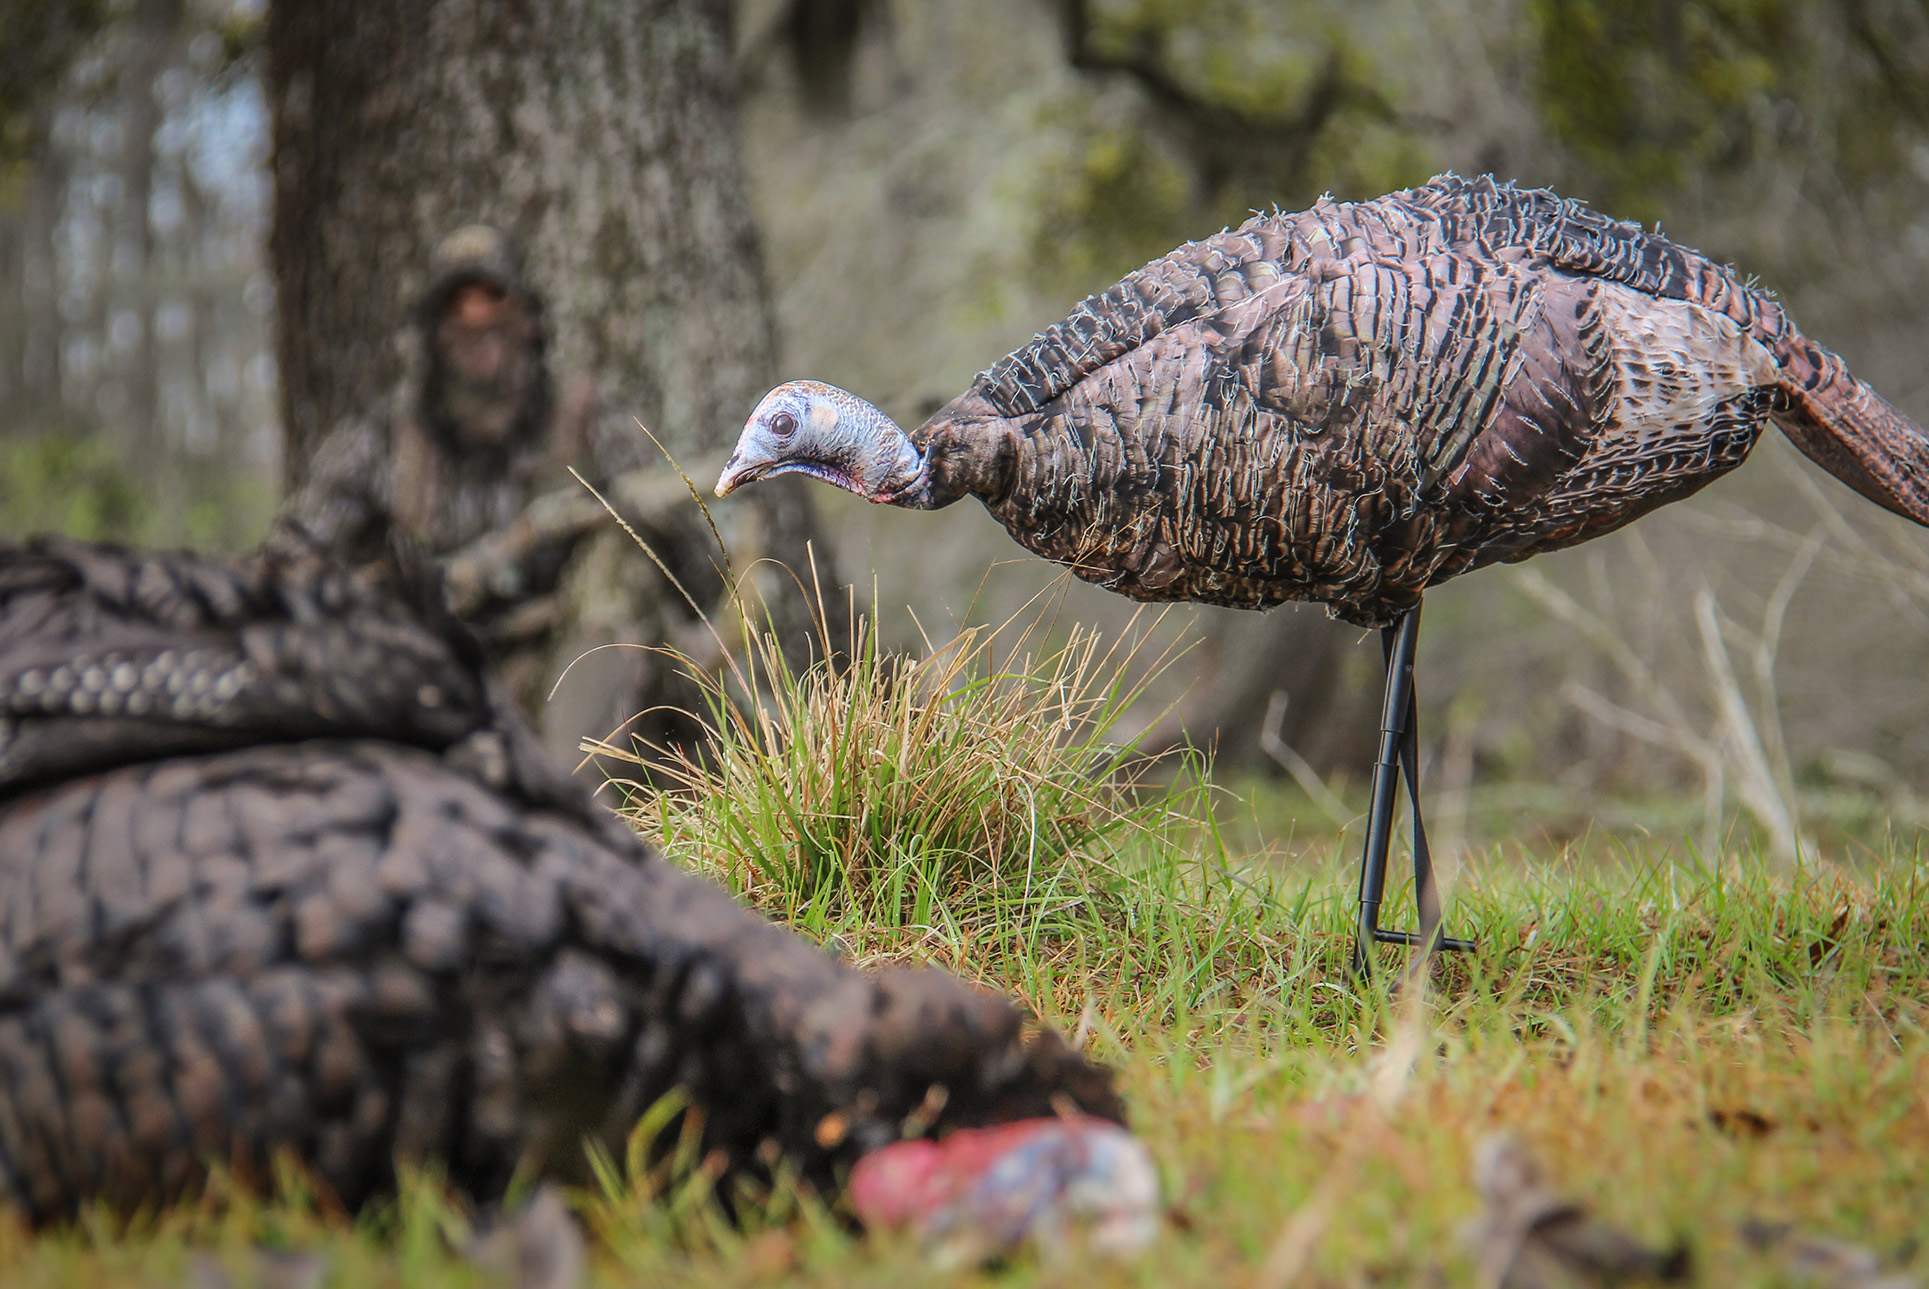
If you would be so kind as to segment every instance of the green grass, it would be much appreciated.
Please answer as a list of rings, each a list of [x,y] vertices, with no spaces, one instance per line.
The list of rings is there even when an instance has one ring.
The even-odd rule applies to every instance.
[[[605,1284],[1293,1284],[1331,1286],[1475,1283],[1459,1231],[1479,1207],[1468,1177],[1473,1146],[1490,1131],[1511,1128],[1543,1159],[1560,1189],[1645,1237],[1690,1243],[1703,1285],[1799,1284],[1738,1237],[1745,1219],[1781,1221],[1891,1252],[1929,1235],[1929,884],[1911,847],[1878,834],[1844,863],[1775,872],[1746,853],[1696,859],[1684,838],[1601,833],[1571,845],[1537,839],[1489,844],[1449,864],[1449,929],[1481,940],[1479,954],[1442,961],[1423,1009],[1403,1009],[1347,977],[1355,837],[1303,830],[1288,797],[1228,793],[1189,773],[1175,787],[1132,782],[1129,760],[1100,736],[1131,693],[1125,663],[1076,638],[1062,647],[976,635],[916,663],[886,666],[864,647],[846,671],[791,676],[772,666],[713,685],[710,716],[721,750],[631,797],[634,820],[672,855],[860,962],[935,961],[1016,996],[1118,1069],[1135,1125],[1164,1172],[1172,1219],[1153,1250],[1123,1266],[1022,1260],[997,1272],[933,1271],[905,1240],[853,1238],[814,1198],[783,1188],[748,1205],[743,1226],[721,1222],[699,1168],[603,1166],[604,1185],[571,1197],[591,1233],[593,1280]],[[266,1202],[224,1192],[127,1229],[103,1217],[40,1236],[0,1224],[0,1284],[179,1284],[211,1256],[242,1286],[257,1269],[253,1247],[319,1251],[334,1286],[492,1284],[457,1253],[473,1220],[428,1177],[416,1177],[396,1201],[350,1222],[292,1192]]]

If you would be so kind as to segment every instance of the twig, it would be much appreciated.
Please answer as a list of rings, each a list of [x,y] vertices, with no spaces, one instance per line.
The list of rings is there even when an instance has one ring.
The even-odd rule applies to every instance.
[[[1771,850],[1779,860],[1792,861],[1801,852],[1792,806],[1775,780],[1756,723],[1741,692],[1721,629],[1713,594],[1705,585],[1696,595],[1694,608],[1711,688],[1716,699],[1730,762],[1737,771],[1736,791],[1745,805],[1769,831]]]
[[[1271,696],[1265,721],[1259,739],[1260,748],[1288,771],[1311,800],[1342,830],[1349,826],[1353,818],[1343,802],[1306,759],[1282,739],[1280,734],[1289,699],[1283,690],[1275,690]]]
[[[1767,832],[1772,853],[1782,861],[1797,858],[1804,846],[1775,698],[1774,670],[1780,637],[1792,595],[1820,552],[1822,535],[1819,527],[1803,544],[1768,601],[1754,652],[1756,703],[1751,707],[1737,679],[1715,596],[1705,585],[1696,595],[1694,608],[1708,694],[1717,712],[1718,733],[1703,734],[1674,693],[1609,623],[1532,569],[1517,571],[1514,583],[1557,618],[1580,631],[1608,657],[1654,716],[1622,707],[1575,681],[1564,689],[1569,701],[1593,718],[1632,737],[1678,752],[1701,768],[1709,799],[1703,850],[1711,851],[1719,837],[1721,800],[1731,776],[1741,804]],[[1649,575],[1659,582],[1658,566]]]

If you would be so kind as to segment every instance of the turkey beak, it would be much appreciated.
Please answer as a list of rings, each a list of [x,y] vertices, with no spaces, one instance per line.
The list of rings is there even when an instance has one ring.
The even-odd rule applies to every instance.
[[[763,469],[757,465],[744,463],[741,447],[728,461],[714,489],[715,495],[720,498],[727,497],[740,486],[762,476]]]

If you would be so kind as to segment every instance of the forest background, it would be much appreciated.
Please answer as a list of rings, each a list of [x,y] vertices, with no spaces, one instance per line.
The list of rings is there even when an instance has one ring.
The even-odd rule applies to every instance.
[[[1929,419],[1929,7],[1914,0],[1374,0],[690,0],[634,9],[641,39],[677,24],[712,55],[700,87],[725,109],[697,131],[740,168],[755,234],[730,229],[729,327],[707,312],[675,362],[605,381],[611,414],[642,416],[688,453],[726,447],[761,373],[829,379],[915,420],[1090,291],[1177,244],[1269,208],[1374,196],[1448,169],[1546,185],[1701,248],[1777,289],[1802,327],[1918,420]],[[1597,820],[1704,847],[1737,825],[1784,852],[1803,838],[1835,851],[1876,830],[1929,824],[1929,541],[1818,474],[1772,435],[1737,474],[1626,532],[1519,570],[1489,570],[1429,595],[1420,678],[1428,776],[1450,838],[1506,835],[1526,812],[1555,837]],[[5,0],[0,18],[0,527],[242,549],[260,536],[285,479],[300,474],[307,391],[334,351],[293,332],[272,248],[277,59],[300,42],[257,0]],[[1061,618],[1196,642],[1111,736],[1214,747],[1231,770],[1284,778],[1340,814],[1368,759],[1379,650],[1314,607],[1257,615],[1184,607],[1152,624],[1103,591],[1065,588]],[[816,488],[810,495],[834,565],[875,609],[884,639],[911,649],[973,621],[1001,621],[1062,576],[1018,550],[978,507],[905,515]],[[668,324],[638,327],[632,348],[680,344]],[[663,310],[673,284],[643,284],[638,311]],[[568,329],[570,280],[543,280]],[[463,4],[411,3],[395,12],[465,13]],[[357,230],[343,230],[330,253],[354,259]]]

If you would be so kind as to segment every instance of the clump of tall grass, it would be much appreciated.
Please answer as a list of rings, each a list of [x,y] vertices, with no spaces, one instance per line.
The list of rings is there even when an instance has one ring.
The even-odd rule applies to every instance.
[[[1076,628],[1060,643],[1045,640],[1038,621],[995,629],[971,627],[913,657],[882,649],[874,619],[851,622],[852,647],[840,655],[826,645],[818,662],[794,671],[770,637],[762,638],[747,666],[713,675],[688,667],[703,689],[708,740],[695,750],[658,749],[649,786],[631,785],[629,815],[638,828],[684,862],[715,875],[753,903],[806,928],[828,928],[854,913],[873,926],[930,927],[946,920],[1020,926],[1079,905],[1118,881],[1134,847],[1186,821],[1174,795],[1132,783],[1133,745],[1109,739],[1124,713],[1143,695],[1144,671],[1156,672],[1171,656],[1141,659],[1131,644],[1104,645],[1096,634]]]

